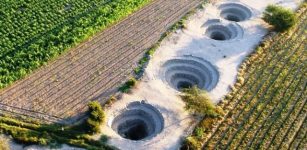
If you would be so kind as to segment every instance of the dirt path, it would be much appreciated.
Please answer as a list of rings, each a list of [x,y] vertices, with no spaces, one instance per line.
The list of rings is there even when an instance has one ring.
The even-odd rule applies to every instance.
[[[192,8],[200,4],[201,0],[156,0],[150,4],[119,23],[98,34],[90,40],[80,45],[31,75],[9,87],[0,91],[0,110],[3,112],[11,112],[14,114],[20,114],[49,121],[58,121],[64,118],[71,117],[85,110],[87,104],[90,100],[97,99],[104,101],[112,93],[116,90],[118,86],[130,76],[139,59],[143,56],[145,50],[157,41],[162,33],[166,31],[168,27],[176,22],[187,12]]]

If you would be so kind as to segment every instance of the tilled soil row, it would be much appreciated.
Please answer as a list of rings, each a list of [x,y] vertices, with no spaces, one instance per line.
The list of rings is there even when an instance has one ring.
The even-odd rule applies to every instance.
[[[192,8],[200,4],[201,0],[155,0],[150,4],[117,24],[104,31],[99,33],[90,40],[83,43],[49,64],[49,65],[38,70],[28,77],[5,89],[0,92],[0,109],[3,111],[9,111],[17,114],[21,114],[50,121],[58,121],[64,118],[75,116],[77,113],[84,112],[86,108],[86,104],[91,100],[97,99],[105,101],[108,96],[115,92],[119,85],[130,76],[139,59],[144,55],[145,50],[155,43],[166,30]]]
[[[124,46],[122,51],[114,54],[116,54],[116,56],[111,56],[122,60],[111,60],[111,62],[108,62],[108,67],[103,68],[106,70],[112,69],[110,70],[114,70],[110,74],[106,74],[106,72],[111,72],[109,71],[104,72],[99,75],[99,79],[101,76],[102,80],[97,79],[98,84],[107,84],[110,82],[106,82],[103,79],[109,77],[109,78],[113,77],[114,78],[110,81],[120,78],[117,76],[120,76],[124,70],[128,70],[133,68],[130,62],[135,60],[132,60],[139,57],[137,56],[143,55],[143,49],[144,45],[149,44],[151,44],[149,42],[155,37],[150,34],[152,31],[156,32],[157,27],[153,27],[154,31],[153,29],[151,32],[144,33],[143,35],[148,35],[148,37],[144,37],[144,38],[137,42],[139,44],[131,48],[134,48],[134,51],[130,51],[130,53],[126,52],[132,47],[128,46]],[[88,95],[86,94],[90,91],[87,89],[77,89],[75,94],[74,92],[73,94],[74,96],[88,98],[88,96],[96,95],[97,94],[92,94]],[[97,86],[96,87],[92,87],[88,86],[87,88],[91,89],[92,88],[96,88]],[[64,95],[65,97],[63,98],[67,98],[71,96],[67,95]],[[169,18],[167,19],[171,20],[174,18]],[[77,84],[84,84],[81,82]],[[122,62],[118,64],[118,61]],[[125,69],[122,71],[123,67]],[[156,26],[160,26],[158,25],[153,25]],[[101,89],[96,89],[99,90]],[[90,90],[93,91],[95,90]]]
[[[45,73],[35,77],[31,78],[27,80],[27,84],[32,84],[36,85],[31,87],[24,90],[23,90],[14,96],[16,97],[20,96],[26,93],[28,93],[29,97],[33,96],[34,92],[38,93],[40,91],[44,90],[44,86],[45,87],[43,82],[34,82],[39,79],[42,80],[52,79],[54,75],[53,74],[57,73],[60,68],[61,70],[61,74],[69,73],[73,70],[79,72],[82,68],[82,74],[78,73],[80,74],[74,75],[79,77],[84,74],[85,70],[88,72],[89,68],[82,67],[78,67],[79,70],[78,70],[65,64],[71,62],[71,65],[81,65],[73,62],[76,62],[74,61],[84,62],[90,60],[88,59],[93,59],[93,53],[95,57],[97,53],[101,56],[101,55],[108,54],[112,54],[108,51],[104,51],[102,54],[100,51],[95,51],[97,47],[100,48],[110,48],[110,44],[112,46],[120,44],[122,43],[115,40],[127,40],[128,38],[123,39],[124,35],[122,31],[128,31],[128,27],[131,27],[131,23],[129,26],[120,26],[120,28],[119,28],[122,32],[117,32],[118,34],[116,35],[120,38],[115,39],[117,38],[111,34],[116,30],[113,30],[114,28],[103,33],[108,33],[93,39],[94,43],[90,43],[93,45],[86,47],[94,50],[90,51],[87,51],[87,53],[82,53],[82,55],[77,57],[72,54],[70,55],[70,59],[65,59],[56,61],[56,65],[51,65]],[[76,49],[77,53],[79,54],[79,53],[84,50],[82,49],[85,44],[84,45],[83,43],[82,48]],[[91,64],[87,65],[87,67],[94,67],[92,66],[96,64],[92,62]],[[106,65],[105,62],[100,62],[100,67]],[[7,94],[7,96],[2,98],[5,99],[11,97],[12,95]],[[61,83],[66,82],[68,78],[63,78],[62,82]],[[112,39],[114,40],[111,42],[106,42],[106,41]],[[69,75],[68,79],[72,79],[71,75],[70,77]],[[102,46],[100,45],[104,45],[104,47],[99,47],[97,46]],[[56,86],[60,84],[59,81],[55,81],[59,83]],[[54,88],[50,90],[54,92]],[[106,40],[104,41],[99,43],[99,41]],[[17,91],[17,88],[13,89]],[[124,32],[126,35],[127,33],[128,32]],[[113,50],[113,54],[115,53]],[[51,91],[47,91],[45,92],[49,92]],[[12,93],[9,94],[13,94],[13,91]],[[33,104],[28,104],[31,105]]]
[[[97,63],[96,64],[95,60],[104,59],[104,57],[106,56],[99,56],[99,58],[95,58],[93,62],[90,64],[82,68],[80,67],[79,66],[80,70],[78,70],[80,73],[74,76],[74,80],[77,80],[78,84],[82,84],[83,82],[83,86],[85,86],[88,88],[89,88],[88,82],[84,83],[83,80],[78,80],[79,78],[86,77],[87,77],[87,73],[92,69],[98,66],[100,67],[98,68],[104,67],[106,63],[107,64],[109,69],[113,69],[113,71],[117,71],[112,68],[114,68],[114,64],[110,64],[112,63],[116,63],[119,61],[111,58],[118,58],[123,56],[121,55],[127,53],[126,51],[129,51],[128,47],[124,47],[125,49],[125,51],[119,53],[120,52],[110,52],[113,56],[108,57],[106,60],[103,60],[103,62]],[[67,81],[72,79],[72,77],[67,77],[64,83],[60,83],[57,85],[55,86],[59,86],[61,84],[67,85],[73,83],[73,84],[75,87],[77,83],[73,82],[67,83]],[[50,95],[47,95],[47,97],[51,96],[54,94],[58,94],[56,95],[62,94],[66,97],[70,95],[67,95],[67,91],[59,91],[61,92],[59,93],[55,93],[57,92],[53,90],[51,90],[55,92]],[[112,45],[117,44],[115,40],[113,43],[109,42],[112,44],[105,44],[108,45],[106,48],[112,48]],[[49,107],[52,108],[58,104],[50,104]],[[86,61],[91,58],[86,58],[81,61]],[[87,57],[95,57],[93,56],[82,56],[82,58]],[[108,71],[104,71],[103,73],[108,73]],[[100,77],[101,77],[106,74],[102,74],[104,75],[100,75]],[[51,93],[49,90],[47,94]],[[94,53],[98,53],[99,55],[99,51]],[[120,68],[121,68],[120,66],[115,69]],[[104,62],[109,61],[107,63]],[[62,101],[60,102],[64,102],[66,101]],[[68,92],[72,93],[71,91]],[[107,78],[107,76],[104,77]],[[62,105],[63,104],[59,105],[62,106]],[[121,65],[123,64],[118,64]],[[95,71],[97,70],[92,70]],[[67,73],[69,72],[64,72]],[[126,38],[125,40],[127,40]],[[66,69],[65,67],[64,69]],[[101,70],[100,68],[99,70]],[[79,81],[83,81],[81,82]],[[42,95],[44,95],[43,93]],[[131,69],[131,66],[130,67]],[[85,85],[84,84],[85,83]]]

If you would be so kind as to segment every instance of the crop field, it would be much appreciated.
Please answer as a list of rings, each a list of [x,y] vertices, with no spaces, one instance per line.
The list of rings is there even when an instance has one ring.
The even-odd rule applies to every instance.
[[[0,13],[1,26],[0,27],[0,34],[1,38],[0,43],[1,50],[0,57],[1,62],[0,75],[0,88],[4,87],[17,80],[23,77],[32,70],[44,64],[50,59],[60,54],[68,48],[72,47],[76,44],[99,30],[103,29],[125,16],[126,16],[143,5],[149,2],[149,0],[132,0],[128,2],[122,0],[110,1],[112,0],[93,1],[83,0],[75,2],[65,1],[58,1],[54,0],[50,1],[43,0],[43,1],[32,0],[28,1],[2,1],[0,4],[1,8]]]
[[[46,1],[34,1],[30,3],[13,1],[0,3],[0,25],[0,35],[6,37],[0,39],[0,75],[0,87],[7,87],[0,91],[0,112],[9,112],[15,114],[25,114],[31,117],[54,121],[73,116],[84,111],[88,102],[95,99],[104,100],[117,90],[118,86],[129,78],[138,62],[148,48],[158,41],[161,35],[173,24],[192,8],[200,4],[201,0],[155,0],[132,15],[75,47],[48,64],[32,73],[25,78],[9,86],[8,85],[23,77],[34,69],[53,59],[65,50],[74,46],[99,30],[106,28],[109,24],[117,22],[119,18],[126,16],[148,2],[147,0],[140,0],[90,1],[83,0],[74,2],[62,1],[50,1],[47,9],[45,5]],[[100,19],[101,13],[106,15]]]
[[[255,53],[250,56],[243,64],[240,69],[242,79],[238,80],[237,84],[223,102],[219,104],[225,112],[224,116],[217,119],[205,118],[196,129],[204,131],[204,135],[194,133],[195,138],[204,142],[204,149],[305,149],[307,145],[306,137],[307,129],[307,123],[306,118],[307,114],[306,79],[307,72],[306,61],[306,29],[307,21],[306,19],[307,9],[305,4],[298,12],[299,18],[297,25],[288,32],[274,35],[266,42],[260,45]]]

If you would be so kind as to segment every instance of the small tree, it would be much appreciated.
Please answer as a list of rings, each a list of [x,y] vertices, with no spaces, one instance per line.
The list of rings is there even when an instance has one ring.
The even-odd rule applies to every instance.
[[[287,30],[293,26],[295,24],[296,20],[296,14],[291,11],[280,6],[270,5],[266,7],[263,18],[264,20],[265,21],[274,27],[276,31],[283,32]]]
[[[185,93],[180,96],[182,99],[186,104],[185,108],[188,110],[192,111],[193,113],[197,113],[201,115],[209,116],[213,117],[218,116],[221,114],[221,110],[220,110],[213,104],[208,96],[206,91],[203,91],[199,89],[195,86],[191,87],[193,88],[184,89],[183,92]]]
[[[86,124],[89,132],[92,133],[99,133],[100,131],[100,127],[105,121],[105,114],[99,102],[95,101],[93,101],[88,104],[89,109],[88,114],[89,112],[89,116],[87,120],[86,119]]]

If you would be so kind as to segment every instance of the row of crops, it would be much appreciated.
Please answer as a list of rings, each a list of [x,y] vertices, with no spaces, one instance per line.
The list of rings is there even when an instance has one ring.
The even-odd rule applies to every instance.
[[[0,84],[0,89],[23,77],[34,69],[44,64],[49,60],[59,55],[69,48],[73,47],[95,33],[104,29],[114,23],[125,17],[149,2],[151,0],[84,0],[74,1],[66,0],[62,1],[52,0],[33,0],[11,1],[0,1],[0,4]]]
[[[306,102],[307,98],[306,81],[307,70],[306,65],[306,48],[307,8],[305,4],[299,11],[299,20],[296,26],[287,33],[278,34],[272,37],[266,42],[261,44],[256,51],[243,64],[239,70],[239,79],[233,89],[219,105],[225,112],[225,116],[218,118],[204,118],[191,136],[190,141],[200,144],[206,149],[303,149],[307,147],[306,137],[307,123],[306,119],[307,113],[307,106]]]

